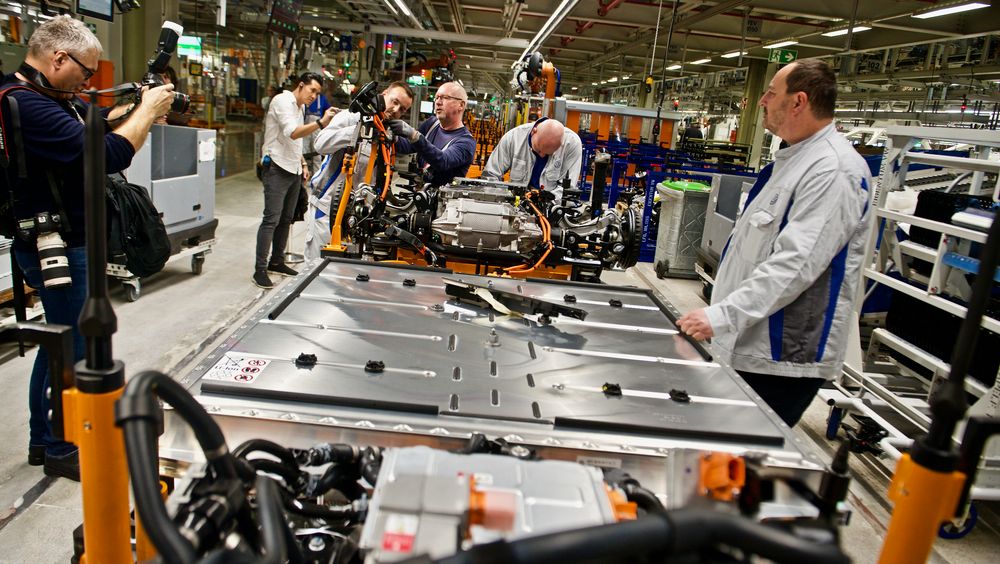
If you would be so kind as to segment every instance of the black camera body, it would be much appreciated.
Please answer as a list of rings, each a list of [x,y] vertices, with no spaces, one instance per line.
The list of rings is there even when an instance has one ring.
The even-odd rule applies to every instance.
[[[190,97],[184,93],[173,92],[173,100],[171,104],[171,112],[178,113],[187,113],[190,107]],[[160,86],[166,83],[163,81],[162,74],[149,71],[143,76],[142,80],[139,84],[140,87],[147,87],[152,88]],[[137,91],[136,98],[137,103],[141,98],[141,91]]]
[[[157,50],[147,64],[147,71],[138,86],[151,88],[164,85],[163,76],[176,49],[178,41],[183,32],[183,28],[178,24],[168,21],[164,21],[158,41]],[[177,113],[186,113],[190,106],[190,97],[185,94],[174,92],[170,111]],[[138,103],[141,97],[141,90],[136,92],[136,102]]]

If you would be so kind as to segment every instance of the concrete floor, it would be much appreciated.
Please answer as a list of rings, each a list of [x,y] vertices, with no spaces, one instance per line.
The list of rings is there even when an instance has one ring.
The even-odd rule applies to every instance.
[[[199,276],[192,275],[188,261],[170,262],[164,271],[143,282],[143,296],[136,302],[128,303],[120,286],[112,286],[111,298],[120,322],[114,341],[114,355],[125,362],[128,375],[152,367],[178,376],[216,340],[237,327],[235,322],[251,310],[265,292],[250,284],[254,239],[262,208],[261,187],[251,171],[227,176],[217,182],[218,243]],[[0,388],[9,408],[0,411],[0,428],[6,429],[0,442],[0,563],[24,563],[67,562],[72,554],[71,532],[81,521],[79,484],[44,477],[41,469],[26,464],[27,422],[27,383],[33,352],[25,358],[12,357],[0,364]],[[849,525],[843,529],[844,546],[856,562],[875,562],[889,517],[885,493],[888,481],[884,467],[868,458],[854,458],[851,465],[854,475],[849,500],[855,510]],[[979,503],[980,523],[968,537],[955,541],[938,540],[935,547],[933,562],[995,562],[999,542],[997,504]],[[657,280],[648,263],[622,273],[607,273],[605,280],[610,284],[654,287],[682,312],[702,305],[699,282],[687,280]],[[836,447],[824,438],[826,406],[815,400],[797,431],[828,459]],[[293,246],[301,250],[303,229],[299,223],[293,231]]]

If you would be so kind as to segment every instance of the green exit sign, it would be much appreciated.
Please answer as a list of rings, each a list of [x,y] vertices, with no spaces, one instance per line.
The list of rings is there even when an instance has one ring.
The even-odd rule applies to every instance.
[[[784,64],[796,61],[798,53],[796,50],[778,49],[771,49],[769,53],[768,62],[775,62]]]

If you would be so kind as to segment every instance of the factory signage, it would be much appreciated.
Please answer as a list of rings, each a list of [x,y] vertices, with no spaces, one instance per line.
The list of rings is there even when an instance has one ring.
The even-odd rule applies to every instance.
[[[784,64],[794,62],[797,58],[798,53],[796,50],[776,49],[771,49],[769,53],[768,62],[775,62]]]

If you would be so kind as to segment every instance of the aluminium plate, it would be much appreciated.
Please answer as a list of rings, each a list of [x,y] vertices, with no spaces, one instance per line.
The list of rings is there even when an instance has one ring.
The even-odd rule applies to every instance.
[[[788,433],[752,396],[728,368],[715,363],[702,349],[677,333],[668,307],[647,290],[587,284],[450,275],[438,271],[330,259],[313,264],[281,303],[266,308],[188,377],[202,395],[237,398],[339,408],[360,408],[383,414],[392,413],[450,421],[469,417],[501,428],[509,422],[525,423],[548,436],[570,429],[637,437],[707,441],[770,449],[787,449]],[[585,321],[558,317],[546,326],[524,317],[501,315],[481,307],[457,303],[444,294],[445,275],[544,300],[563,302],[569,294],[577,299],[572,305],[589,311]],[[306,368],[294,362],[301,353],[316,355],[317,365]],[[603,394],[602,385],[621,385],[622,395]],[[687,392],[689,402],[671,400],[671,389]],[[365,370],[370,361],[383,362],[384,371]]]

